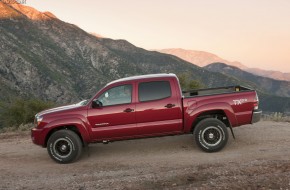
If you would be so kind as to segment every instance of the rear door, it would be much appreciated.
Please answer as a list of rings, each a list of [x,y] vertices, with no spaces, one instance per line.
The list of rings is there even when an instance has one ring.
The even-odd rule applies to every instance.
[[[136,117],[137,127],[140,135],[149,136],[155,136],[158,134],[163,135],[161,134],[177,133],[182,130],[182,118],[181,101],[179,96],[177,95],[173,80],[171,78],[167,80],[156,80],[150,81],[138,82],[138,99],[136,105]]]

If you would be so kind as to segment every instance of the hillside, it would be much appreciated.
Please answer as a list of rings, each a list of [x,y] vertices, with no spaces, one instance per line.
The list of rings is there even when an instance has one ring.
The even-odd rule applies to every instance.
[[[42,13],[32,8],[21,5],[6,5],[0,1],[0,69],[1,99],[4,100],[10,98],[12,94],[16,96],[30,96],[62,103],[69,103],[81,99],[91,97],[101,87],[109,81],[122,77],[150,73],[170,72],[179,73],[187,72],[191,73],[192,78],[203,81],[209,87],[214,86],[229,85],[239,83],[239,81],[229,77],[225,77],[220,74],[213,74],[201,68],[184,61],[174,56],[164,54],[157,52],[144,50],[135,46],[124,40],[114,40],[106,38],[99,38],[86,32],[74,25],[66,23],[47,13]]]
[[[247,72],[240,69],[236,67],[230,66],[223,63],[214,63],[204,67],[206,69],[213,72],[223,73],[223,74],[234,77],[241,81],[246,80],[256,85],[259,85],[259,89],[265,90],[259,92],[260,96],[261,104],[264,111],[285,112],[290,112],[290,82],[286,81],[280,81],[269,78],[258,76]]]
[[[210,71],[222,73],[227,75],[236,77],[240,80],[246,80],[260,86],[260,88],[264,89],[266,93],[277,95],[277,96],[290,97],[290,82],[286,81],[282,81],[276,80],[270,78],[258,76],[242,70],[236,67],[230,66],[223,63],[213,63],[209,65],[203,67]]]

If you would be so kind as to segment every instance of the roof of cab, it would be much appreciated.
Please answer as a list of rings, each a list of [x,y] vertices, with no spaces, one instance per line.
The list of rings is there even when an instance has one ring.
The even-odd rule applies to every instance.
[[[155,74],[141,75],[128,77],[119,79],[111,82],[106,85],[109,85],[114,83],[123,82],[135,80],[139,80],[151,78],[159,78],[172,77],[176,78],[177,76],[175,74],[171,73],[163,73],[159,74]]]

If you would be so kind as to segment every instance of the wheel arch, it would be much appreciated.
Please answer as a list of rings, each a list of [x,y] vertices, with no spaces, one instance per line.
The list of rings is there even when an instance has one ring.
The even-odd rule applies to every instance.
[[[202,112],[197,115],[195,120],[192,123],[191,128],[191,132],[193,132],[196,125],[202,120],[208,118],[216,118],[223,122],[227,127],[231,127],[231,123],[230,120],[229,120],[227,115],[224,110],[218,109],[214,110],[211,110]]]
[[[69,118],[64,118],[55,120],[49,123],[44,127],[45,135],[45,140],[43,143],[43,147],[45,147],[47,146],[47,142],[50,136],[56,131],[63,129],[70,130],[76,133],[80,138],[83,144],[86,144],[90,142],[91,138],[90,139],[89,127],[82,119],[75,117],[67,117]]]
[[[45,138],[45,142],[44,147],[48,147],[47,146],[48,139],[52,136],[51,135],[57,131],[65,129],[65,130],[69,130],[74,132],[78,135],[81,140],[81,141],[84,146],[84,142],[85,143],[83,138],[78,128],[79,127],[77,127],[74,125],[65,125],[61,126],[58,126],[51,129],[47,134]]]

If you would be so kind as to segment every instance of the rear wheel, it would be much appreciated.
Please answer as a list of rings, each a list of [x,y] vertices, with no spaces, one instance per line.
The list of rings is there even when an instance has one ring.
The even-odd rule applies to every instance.
[[[196,144],[203,150],[207,152],[216,152],[224,148],[224,147],[227,143],[228,139],[228,133],[227,128],[224,123],[217,119],[213,118],[208,118],[199,122],[195,128],[194,133]]]
[[[56,162],[65,164],[68,163],[75,161],[79,158],[82,152],[82,143],[80,138],[75,132],[68,130],[61,130],[54,132],[50,137],[47,144],[47,149],[50,156]]]

